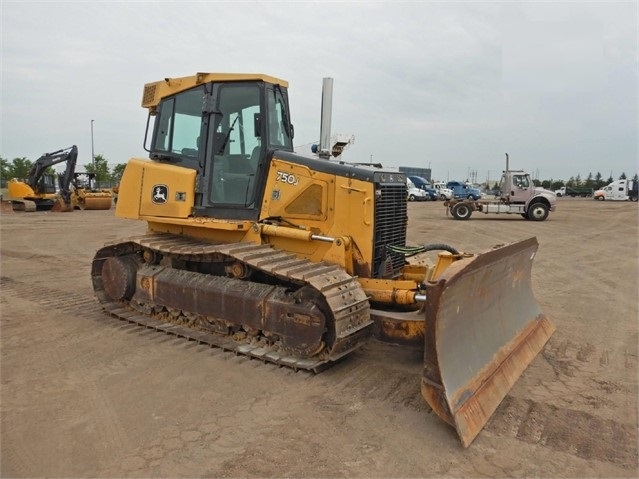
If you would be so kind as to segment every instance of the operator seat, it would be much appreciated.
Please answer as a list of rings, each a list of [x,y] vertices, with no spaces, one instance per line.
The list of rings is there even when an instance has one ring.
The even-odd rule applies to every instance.
[[[257,170],[260,160],[260,154],[261,148],[258,144],[253,150],[249,158],[249,165],[252,173],[254,174],[258,171]]]

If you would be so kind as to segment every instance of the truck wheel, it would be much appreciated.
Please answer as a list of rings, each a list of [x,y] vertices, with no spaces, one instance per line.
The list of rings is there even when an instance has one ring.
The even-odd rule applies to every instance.
[[[410,200],[408,201],[415,201],[415,196],[411,194],[408,199]]]
[[[600,201],[604,201],[605,199],[606,198],[602,195],[601,195],[597,197],[597,200]]]
[[[454,205],[451,209],[451,213],[454,218],[458,220],[468,220],[471,216],[472,212],[472,208],[467,204],[462,202],[463,203],[458,203]]]
[[[630,199],[630,201],[635,202],[637,202],[639,199],[637,196],[631,196]]]
[[[549,211],[548,207],[543,203],[533,203],[530,207],[527,213],[528,217],[531,221],[544,221],[548,217]]]

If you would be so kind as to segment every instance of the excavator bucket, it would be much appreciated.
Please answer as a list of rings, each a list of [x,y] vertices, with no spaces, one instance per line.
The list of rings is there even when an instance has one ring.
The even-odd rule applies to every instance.
[[[464,446],[468,446],[484,426],[519,377],[540,351],[556,328],[542,312],[532,293],[531,280],[532,263],[539,245],[535,237],[526,240],[495,248],[487,252],[454,262],[433,282],[427,287],[424,364],[421,386],[422,395],[437,414],[455,428]]]
[[[61,198],[57,198],[54,203],[51,209],[52,212],[71,212],[73,211],[73,207],[71,203],[67,203]]]

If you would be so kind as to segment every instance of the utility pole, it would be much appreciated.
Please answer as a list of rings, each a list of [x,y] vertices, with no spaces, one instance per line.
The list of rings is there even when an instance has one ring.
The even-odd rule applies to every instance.
[[[93,171],[96,175],[97,174],[95,170],[95,163],[94,146],[94,142],[93,127],[94,121],[92,118],[91,123],[91,143],[92,163]]]

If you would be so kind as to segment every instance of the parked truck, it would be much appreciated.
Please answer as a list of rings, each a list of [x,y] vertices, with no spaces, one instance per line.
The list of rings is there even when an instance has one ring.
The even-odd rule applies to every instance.
[[[535,187],[529,174],[520,170],[509,170],[508,154],[506,154],[506,169],[503,173],[500,184],[500,194],[498,198],[477,200],[463,199],[452,199],[443,203],[454,219],[461,220],[468,220],[475,210],[486,214],[490,213],[501,214],[518,214],[527,220],[536,221],[543,221],[547,219],[550,211],[554,211],[556,207],[556,196],[554,192],[540,188]]]
[[[429,197],[426,191],[419,188],[407,177],[407,199],[410,201],[428,201]]]
[[[564,186],[559,189],[554,191],[557,197],[567,196],[574,197],[589,197],[593,195],[593,189],[589,187],[580,187],[568,186]]]
[[[449,200],[454,198],[454,194],[452,190],[446,187],[446,183],[442,182],[434,182],[433,187],[437,193],[439,197],[443,200]]]
[[[445,186],[453,191],[454,198],[460,199],[461,198],[466,198],[472,200],[478,200],[481,198],[481,194],[480,190],[469,185],[465,183],[457,181],[449,181]]]
[[[631,200],[629,201],[638,202],[638,182],[633,180],[622,179],[613,182],[601,189],[594,192],[594,199],[601,201],[605,200],[622,201]]]

